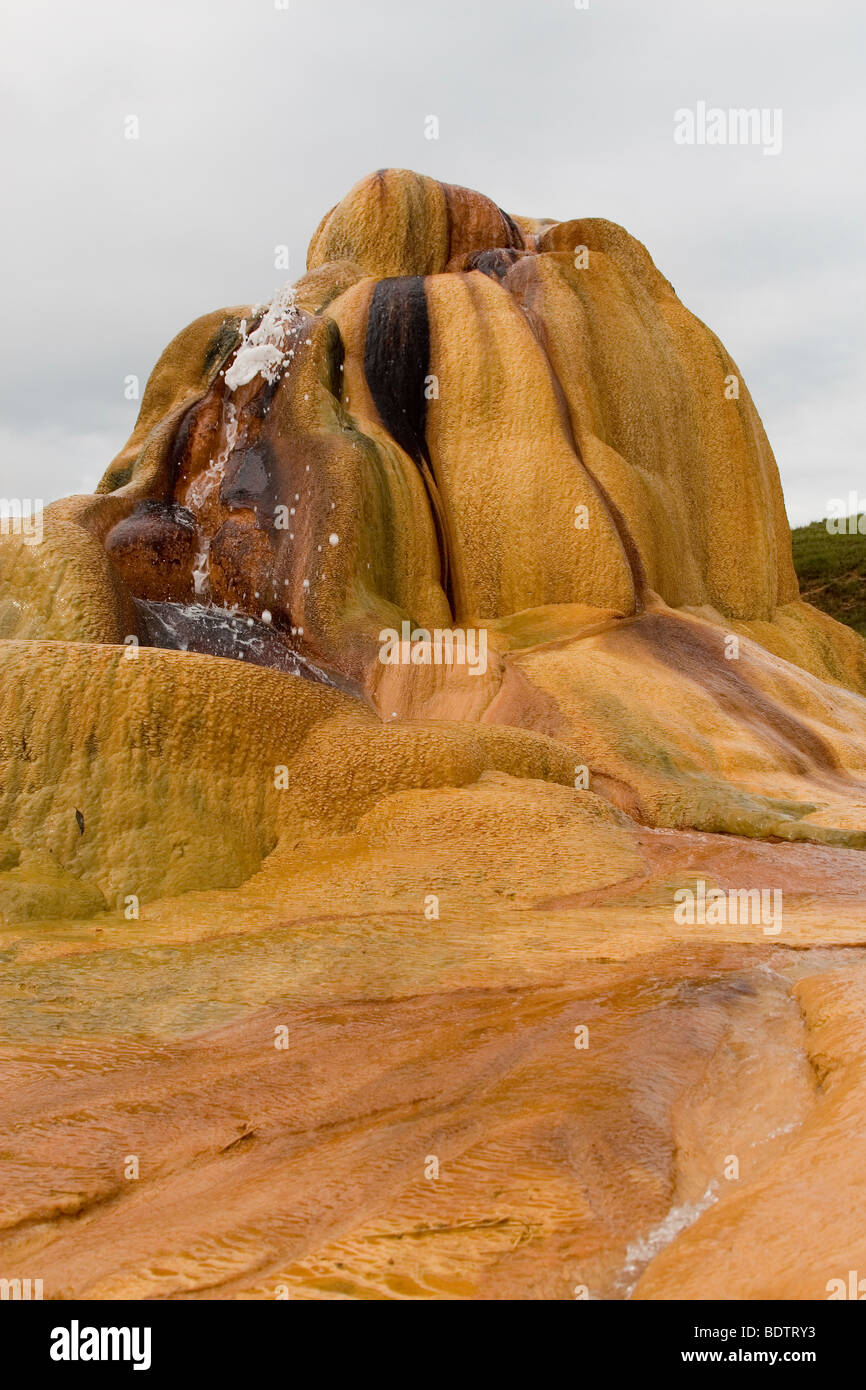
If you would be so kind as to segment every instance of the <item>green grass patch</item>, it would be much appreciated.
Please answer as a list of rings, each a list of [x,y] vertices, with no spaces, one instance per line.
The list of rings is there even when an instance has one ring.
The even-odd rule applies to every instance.
[[[845,534],[828,533],[826,521],[817,521],[792,531],[793,558],[803,598],[839,621],[848,624],[866,638],[866,536],[849,529],[856,526],[856,519],[849,519]]]

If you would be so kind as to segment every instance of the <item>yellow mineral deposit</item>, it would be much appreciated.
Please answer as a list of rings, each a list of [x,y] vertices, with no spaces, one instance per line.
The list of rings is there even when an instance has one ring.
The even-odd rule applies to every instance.
[[[367,176],[319,224],[302,278],[265,306],[230,308],[201,318],[174,338],[152,372],[134,433],[93,494],[47,508],[40,545],[9,535],[0,544],[0,946],[3,950],[0,1271],[39,1268],[47,1297],[408,1298],[822,1298],[866,1264],[866,922],[866,644],[799,598],[777,466],[746,384],[719,340],[685,309],[642,245],[602,218],[556,222],[509,216],[483,195],[398,169]]]

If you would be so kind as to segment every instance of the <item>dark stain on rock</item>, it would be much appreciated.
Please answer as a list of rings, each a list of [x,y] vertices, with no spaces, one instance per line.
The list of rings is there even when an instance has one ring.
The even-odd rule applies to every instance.
[[[171,487],[175,486],[177,479],[188,453],[193,430],[198,420],[199,410],[204,402],[200,400],[191,405],[184,413],[180,421],[174,436],[169,457],[169,476]]]
[[[128,484],[133,476],[134,466],[134,461],[126,465],[108,471],[97,489],[97,493],[110,493]]]
[[[345,345],[338,326],[334,320],[327,320],[326,359],[329,375],[329,388],[333,396],[339,401],[342,392],[343,376],[342,368],[345,362]]]
[[[256,508],[270,516],[273,512],[272,483],[276,470],[272,447],[267,439],[261,439],[247,447],[235,450],[227,463],[220,493],[220,501],[227,507]]]
[[[429,318],[423,276],[389,277],[378,282],[371,298],[365,338],[364,369],[371,395],[383,424],[394,440],[415,463],[422,475],[430,498],[439,548],[442,587],[453,607],[449,586],[449,546],[443,508],[433,474],[426,440],[427,380],[430,356]]]
[[[523,254],[518,248],[498,248],[476,252],[467,257],[464,266],[465,271],[477,270],[484,274],[501,281],[505,278],[510,268]]]
[[[203,367],[205,374],[209,374],[214,367],[223,363],[240,340],[240,322],[236,317],[225,320],[210,341],[204,359]],[[255,320],[251,318],[248,328],[255,326]],[[255,317],[261,319],[261,313]]]
[[[425,380],[429,371],[430,342],[428,313],[423,277],[388,278],[378,282],[371,298],[365,341],[364,369],[373,399],[385,427],[402,448],[418,465],[426,455],[426,411]]]

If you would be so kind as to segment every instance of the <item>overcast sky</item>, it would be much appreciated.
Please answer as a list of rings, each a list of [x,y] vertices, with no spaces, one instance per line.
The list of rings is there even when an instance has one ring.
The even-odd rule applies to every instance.
[[[54,497],[91,489],[132,428],[138,405],[123,398],[128,374],[145,379],[163,346],[186,322],[215,307],[266,300],[287,277],[274,267],[274,246],[290,246],[290,279],[302,274],[307,241],[323,213],[362,175],[384,165],[408,167],[483,191],[512,213],[552,217],[605,216],[641,238],[684,302],[720,335],[742,370],[774,446],[793,524],[824,515],[830,498],[866,489],[864,379],[864,14],[858,0],[590,0],[584,11],[569,0],[291,0],[159,0],[78,0],[71,4],[2,0],[2,237],[5,321],[0,404],[0,497]],[[702,101],[713,107],[782,108],[781,154],[765,157],[760,146],[684,146],[674,143],[674,112]],[[141,138],[124,139],[124,121],[136,115]],[[439,140],[424,138],[427,116],[439,117]]]

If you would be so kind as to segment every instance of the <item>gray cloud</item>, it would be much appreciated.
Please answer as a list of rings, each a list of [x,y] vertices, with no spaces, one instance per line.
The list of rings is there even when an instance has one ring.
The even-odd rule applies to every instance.
[[[212,308],[267,299],[286,275],[274,269],[274,245],[289,245],[292,276],[302,273],[307,240],[323,213],[363,174],[383,165],[402,165],[481,189],[514,213],[610,217],[644,241],[683,299],[727,344],[749,384],[779,461],[792,521],[823,515],[828,499],[863,485],[864,375],[861,163],[864,105],[860,68],[866,24],[856,4],[739,0],[719,6],[680,0],[593,0],[580,12],[571,0],[443,0],[436,5],[410,0],[290,0],[285,12],[268,0],[98,0],[46,9],[10,0],[0,61],[7,148],[3,159],[5,308],[0,425],[0,495],[55,496],[91,487],[133,426],[136,405],[123,398],[125,376],[145,378],[163,346],[187,321]],[[784,149],[775,159],[752,147],[679,147],[672,141],[674,111],[702,100],[717,106],[781,107]],[[140,140],[123,139],[123,119],[133,113],[141,123]],[[440,139],[425,140],[424,118],[439,116]]]

